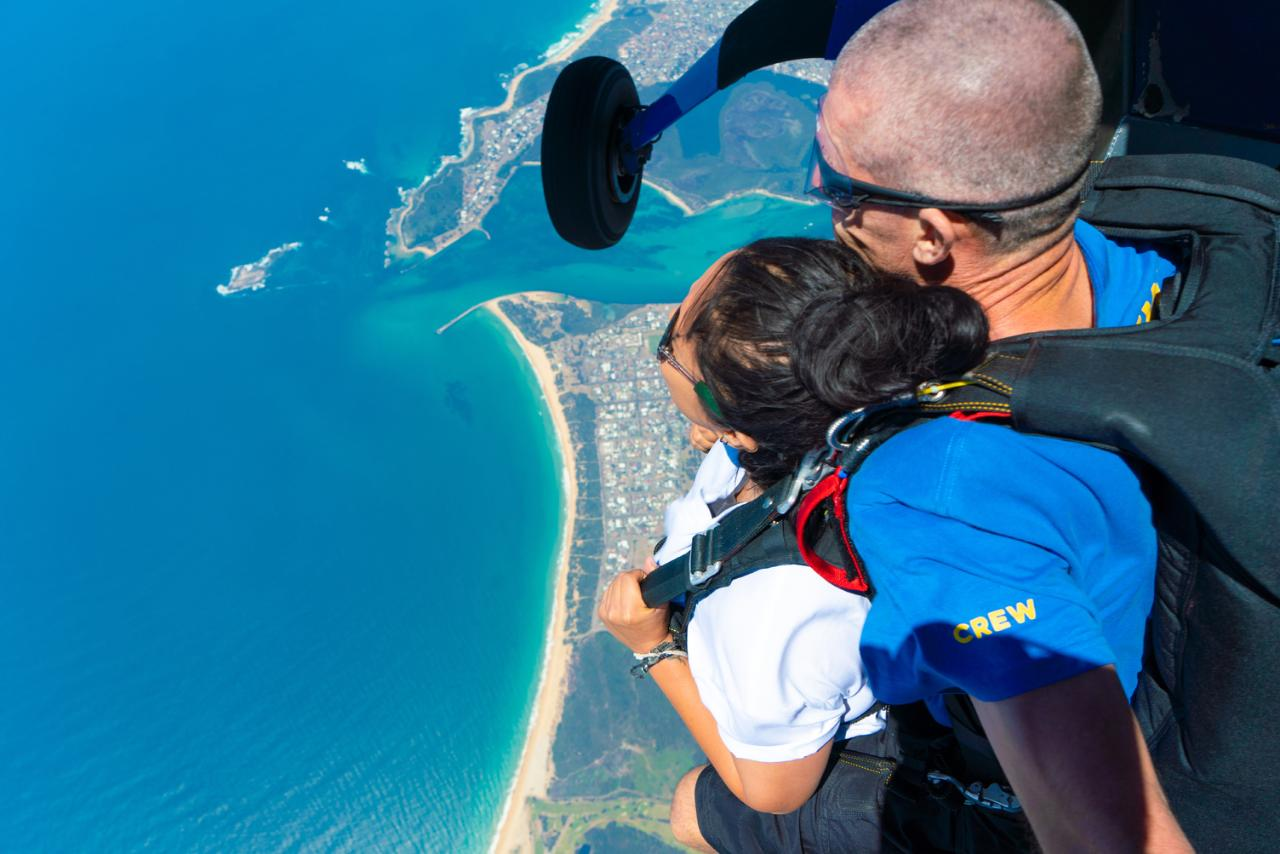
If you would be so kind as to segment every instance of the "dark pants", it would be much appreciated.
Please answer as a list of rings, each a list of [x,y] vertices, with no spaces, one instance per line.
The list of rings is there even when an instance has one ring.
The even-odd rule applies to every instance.
[[[965,804],[956,792],[929,786],[924,778],[926,768],[960,772],[953,738],[945,728],[918,727],[895,706],[885,731],[839,743],[816,793],[799,809],[783,816],[750,810],[727,788],[711,765],[696,780],[695,802],[700,832],[716,851],[734,854],[764,854],[768,852],[887,852],[974,852],[978,854],[1018,854],[1038,850],[1024,816],[998,813]]]
[[[757,812],[747,807],[727,788],[712,766],[707,766],[696,781],[695,800],[699,828],[704,838],[718,851],[736,854],[762,854],[766,852],[875,852],[881,851],[881,814],[885,801],[887,786],[895,768],[896,739],[892,730],[888,728],[874,735],[857,737],[836,745],[831,760],[817,791],[805,804],[791,814],[777,815]]]

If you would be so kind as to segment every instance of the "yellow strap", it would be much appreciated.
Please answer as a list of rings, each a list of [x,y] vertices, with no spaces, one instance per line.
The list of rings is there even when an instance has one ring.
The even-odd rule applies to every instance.
[[[927,397],[956,388],[963,387],[972,384],[970,381],[956,381],[954,382],[938,385],[937,384],[919,389],[917,395],[918,399]]]

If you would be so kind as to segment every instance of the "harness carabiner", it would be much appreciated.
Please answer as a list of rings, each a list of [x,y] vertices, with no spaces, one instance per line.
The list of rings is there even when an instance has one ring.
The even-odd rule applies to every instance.
[[[910,405],[916,402],[917,396],[915,391],[902,393],[884,401],[859,408],[839,417],[829,425],[826,435],[827,445],[834,455],[840,455],[852,446],[852,437],[857,428],[871,415],[887,410]]]
[[[827,463],[828,455],[820,449],[815,449],[806,453],[798,469],[792,476],[785,493],[775,508],[776,515],[782,516],[789,512],[796,503],[802,493],[811,489],[821,478]]]
[[[881,402],[864,406],[842,415],[830,424],[826,433],[826,443],[836,457],[849,450],[854,444],[853,437],[858,427],[870,416],[887,410],[905,407],[920,403],[935,402],[941,399],[948,390],[971,384],[966,379],[944,383],[933,381],[925,381],[913,390],[901,393]]]
[[[928,782],[935,785],[949,785],[958,790],[967,803],[989,810],[1014,814],[1023,812],[1020,801],[1012,791],[994,783],[984,786],[978,782],[971,783],[966,786],[954,777],[940,772],[931,771],[926,774]]]

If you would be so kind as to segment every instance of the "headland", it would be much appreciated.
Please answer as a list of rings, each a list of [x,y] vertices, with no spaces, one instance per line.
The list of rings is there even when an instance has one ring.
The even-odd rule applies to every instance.
[[[601,0],[576,30],[552,47],[539,63],[517,71],[505,84],[505,100],[492,107],[463,109],[460,119],[462,141],[459,154],[445,156],[434,174],[425,178],[416,189],[400,191],[402,206],[393,210],[388,221],[388,232],[396,239],[388,251],[399,258],[416,253],[430,256],[450,245],[472,230],[480,230],[483,218],[496,203],[501,190],[516,167],[510,166],[539,134],[551,83],[546,83],[536,101],[517,110],[517,96],[526,80],[549,68],[561,66],[582,49],[617,12],[621,0]],[[457,212],[457,225],[421,243],[413,243],[405,236],[406,220],[426,199],[427,190],[434,180],[437,186],[449,184],[451,167],[463,167],[475,158],[478,131],[486,131],[482,144],[486,147],[479,172],[461,169],[463,200]],[[489,118],[497,118],[497,122],[485,123]]]
[[[460,119],[460,152],[443,157],[437,170],[412,189],[400,189],[400,205],[390,212],[387,222],[387,261],[434,255],[473,231],[484,233],[483,223],[516,170],[536,163],[535,151],[548,97],[560,68],[574,59],[589,55],[614,56],[626,64],[641,91],[641,100],[652,100],[714,43],[744,4],[735,0],[602,0],[576,30],[549,50],[537,64],[517,70],[506,83],[504,100],[492,107],[463,109]],[[719,122],[710,135],[725,137],[724,149],[692,138],[709,134],[687,123],[669,131],[646,170],[646,181],[688,216],[750,192],[761,192],[801,203],[799,171],[810,136],[818,87],[825,83],[830,63],[808,60],[776,66],[774,78],[807,82],[810,93],[758,80],[735,85]],[[732,169],[712,168],[726,162]]]

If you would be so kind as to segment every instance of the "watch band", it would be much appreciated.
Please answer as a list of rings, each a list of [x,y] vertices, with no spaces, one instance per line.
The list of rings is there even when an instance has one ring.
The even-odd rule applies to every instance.
[[[637,662],[629,671],[637,678],[643,678],[653,666],[663,660],[674,657],[687,658],[687,652],[681,648],[674,639],[666,639],[647,653],[632,653]]]

